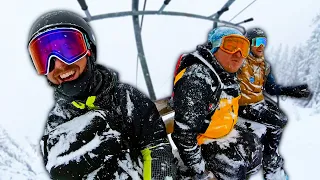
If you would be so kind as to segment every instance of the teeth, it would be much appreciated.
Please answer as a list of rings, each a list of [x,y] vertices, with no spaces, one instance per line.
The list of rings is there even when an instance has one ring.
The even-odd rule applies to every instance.
[[[60,78],[64,79],[74,74],[76,72],[74,71],[70,71],[66,73],[60,75]]]

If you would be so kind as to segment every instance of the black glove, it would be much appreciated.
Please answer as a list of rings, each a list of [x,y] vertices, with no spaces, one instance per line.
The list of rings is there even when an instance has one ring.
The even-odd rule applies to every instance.
[[[282,87],[281,90],[281,95],[283,95],[299,98],[305,97],[306,98],[310,96],[310,94],[311,94],[307,84],[302,84],[304,85],[301,85],[293,87],[289,86],[290,87]]]

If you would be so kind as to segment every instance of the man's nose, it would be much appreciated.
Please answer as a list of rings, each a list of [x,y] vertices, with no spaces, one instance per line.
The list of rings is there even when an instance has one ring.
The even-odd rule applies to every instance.
[[[238,58],[240,58],[242,55],[241,51],[239,49],[238,51],[234,53],[234,56]]]
[[[66,64],[59,59],[57,58],[54,59],[55,63],[55,66],[53,67],[60,69],[68,65]]]
[[[257,49],[259,50],[263,50],[264,46],[262,43]]]

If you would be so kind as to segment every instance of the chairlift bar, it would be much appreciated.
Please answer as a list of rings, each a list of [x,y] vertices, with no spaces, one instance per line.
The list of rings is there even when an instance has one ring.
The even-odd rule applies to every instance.
[[[235,0],[229,0],[221,9],[228,8],[232,5],[231,4],[235,2]]]
[[[85,13],[88,19],[91,19],[91,15],[88,9],[88,7],[85,1],[86,0],[77,0],[79,4],[81,7],[81,8]]]
[[[163,4],[159,10],[159,14],[160,12],[161,14],[166,6],[166,4]]]
[[[151,100],[156,100],[156,96],[153,87],[152,82],[148,68],[144,52],[142,41],[141,33],[141,29],[139,21],[139,15],[162,15],[177,16],[181,16],[199,19],[207,20],[215,22],[215,24],[220,23],[235,27],[240,28],[245,32],[245,27],[238,25],[242,23],[235,24],[230,22],[219,20],[220,15],[229,9],[229,6],[236,0],[230,0],[225,4],[223,8],[213,15],[208,17],[195,14],[181,12],[167,11],[163,11],[165,7],[169,4],[171,0],[165,0],[162,6],[159,11],[138,11],[139,4],[139,0],[132,0],[132,11],[125,11],[121,12],[109,13],[91,16],[86,3],[85,0],[78,0],[78,2],[85,13],[87,17],[85,20],[88,21],[100,20],[102,19],[120,17],[128,16],[132,16],[133,23],[135,36],[138,55],[144,76],[145,81],[149,94]],[[254,19],[253,18],[243,21],[248,22]],[[216,18],[211,18],[214,17],[219,16]]]
[[[208,17],[213,18],[216,16],[220,16],[225,12],[229,10],[229,7],[225,7],[223,8],[210,16]]]
[[[86,15],[88,20],[90,20],[92,16],[91,15],[89,11],[90,10],[84,10],[84,11]]]
[[[164,0],[164,2],[160,9],[159,8],[159,13],[162,13],[165,7],[169,4],[171,0]]]
[[[132,16],[134,31],[136,41],[136,45],[140,62],[144,76],[145,81],[148,91],[150,99],[154,101],[156,98],[150,75],[147,64],[143,47],[142,39],[141,34],[141,29],[139,21],[139,15],[134,15]],[[137,12],[138,10],[139,4],[139,0],[133,0],[132,3],[132,12]]]
[[[112,18],[129,16],[144,15],[162,15],[175,16],[179,16],[193,18],[205,20],[207,20],[220,23],[238,28],[240,28],[245,31],[245,28],[242,26],[240,26],[230,22],[204,16],[195,14],[181,12],[169,11],[164,11],[161,13],[158,12],[160,11],[122,11],[124,12],[119,12],[109,13],[91,16],[91,19],[88,21],[102,20],[100,19]],[[87,18],[84,19],[88,20]]]
[[[230,9],[228,8],[232,5],[231,4],[235,2],[235,0],[228,0],[228,3],[227,1],[221,9],[219,14],[218,12],[217,15],[216,14],[215,19],[219,19],[220,17],[225,11],[222,11],[226,8]],[[213,27],[214,28],[216,28],[218,26],[218,22],[216,21],[215,20]]]
[[[88,8],[87,4],[86,4],[85,0],[77,0],[79,4],[80,5],[82,10],[87,10]]]
[[[250,19],[247,19],[238,23],[235,24],[238,25],[249,22],[255,20],[252,18],[248,18]]]

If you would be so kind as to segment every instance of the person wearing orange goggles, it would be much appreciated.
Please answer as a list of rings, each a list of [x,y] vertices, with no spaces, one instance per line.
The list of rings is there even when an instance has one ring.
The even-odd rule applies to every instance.
[[[262,154],[262,144],[260,143],[259,136],[254,133],[250,125],[244,126],[238,123],[238,101],[240,98],[240,87],[236,75],[244,60],[248,56],[249,52],[250,43],[240,31],[234,28],[228,27],[219,27],[210,31],[208,37],[208,42],[203,45],[199,45],[194,52],[181,55],[177,63],[174,75],[173,91],[170,103],[175,113],[173,131],[171,135],[173,141],[178,149],[177,158],[180,162],[178,166],[178,179],[191,178],[199,180],[214,180],[245,179],[250,174],[255,172],[261,164]]]
[[[274,77],[273,77],[269,63],[264,59],[264,50],[267,44],[267,37],[264,31],[260,28],[252,28],[247,30],[246,36],[250,43],[251,44],[249,56],[245,59],[244,63],[238,73],[238,79],[240,80],[241,94],[241,98],[239,101],[239,116],[266,125],[267,129],[267,132],[264,138],[263,166],[264,176],[265,180],[272,180],[276,179],[283,180],[288,180],[288,176],[284,168],[284,161],[282,157],[278,152],[278,148],[283,130],[288,120],[286,115],[279,108],[273,100],[269,98],[265,98],[264,94],[265,92],[271,95],[284,95],[301,98],[302,97],[308,97],[310,94],[307,84],[293,87],[284,87],[275,83]]]
[[[96,41],[89,23],[79,15],[69,11],[58,10],[43,14],[34,23],[30,30],[27,46],[30,57],[37,73],[47,79],[50,85],[54,90],[54,97],[55,103],[49,114],[44,134],[41,140],[41,148],[45,167],[51,179],[104,179],[108,180],[121,179],[164,179],[168,176],[174,179],[176,173],[172,148],[168,139],[164,123],[154,103],[147,96],[128,84],[121,83],[116,72],[97,63],[96,59],[97,55]]]

